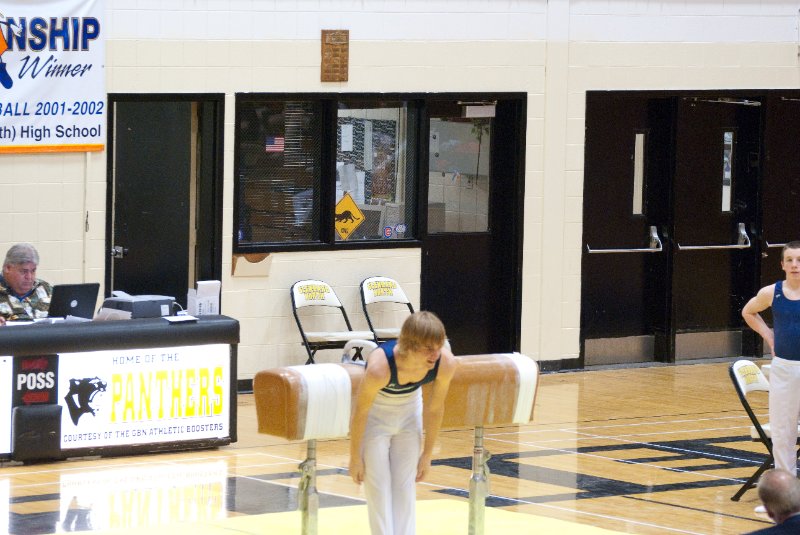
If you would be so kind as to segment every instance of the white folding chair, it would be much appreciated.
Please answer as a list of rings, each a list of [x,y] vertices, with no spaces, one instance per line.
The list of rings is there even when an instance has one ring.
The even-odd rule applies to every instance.
[[[748,397],[757,392],[762,392],[762,398],[766,400],[769,389],[769,382],[760,368],[752,361],[745,359],[740,359],[730,365],[729,372],[732,381],[742,405],[752,424],[750,431],[751,439],[755,442],[760,442],[764,444],[767,450],[768,456],[755,472],[730,499],[737,502],[748,489],[754,488],[763,472],[774,465],[771,436],[770,424],[766,422],[762,423],[754,411]],[[798,426],[798,436],[800,436],[800,426]]]
[[[374,334],[370,331],[354,331],[344,308],[331,286],[321,280],[301,280],[292,285],[290,292],[292,301],[293,313],[299,329],[303,342],[308,354],[307,364],[313,364],[316,351],[323,349],[337,349],[344,348],[347,342],[354,339],[372,339]],[[344,329],[336,330],[324,330],[309,331],[305,329],[298,310],[307,307],[326,307],[338,309],[339,314],[324,314],[324,318],[315,318],[316,323],[334,318],[339,324],[343,323]],[[305,321],[310,322],[311,318],[305,317]]]
[[[410,313],[414,314],[414,308],[399,284],[391,278],[379,276],[367,278],[362,282],[360,288],[362,307],[370,329],[374,334],[374,338],[377,343],[398,338],[400,331],[400,327],[395,326],[375,325],[378,317],[384,318],[389,315],[395,316],[399,310],[378,304],[394,303],[404,305]],[[372,308],[372,314],[369,313]]]

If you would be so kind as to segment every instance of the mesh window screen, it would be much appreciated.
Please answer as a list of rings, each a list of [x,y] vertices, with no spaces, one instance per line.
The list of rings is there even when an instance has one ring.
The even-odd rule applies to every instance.
[[[239,155],[238,243],[242,245],[312,241],[319,240],[321,156],[321,105],[317,102],[295,101],[271,101],[263,102],[245,101],[239,103],[238,117]]]

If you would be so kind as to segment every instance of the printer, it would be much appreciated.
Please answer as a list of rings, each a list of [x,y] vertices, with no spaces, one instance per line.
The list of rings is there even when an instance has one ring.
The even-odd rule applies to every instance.
[[[158,295],[130,295],[121,291],[113,291],[111,297],[105,299],[102,306],[103,309],[117,310],[130,313],[130,318],[134,319],[139,318],[153,318],[171,315],[174,301],[174,297]]]

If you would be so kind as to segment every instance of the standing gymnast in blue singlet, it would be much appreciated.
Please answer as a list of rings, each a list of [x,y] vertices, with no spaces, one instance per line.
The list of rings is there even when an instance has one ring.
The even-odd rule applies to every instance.
[[[351,425],[350,472],[355,483],[364,483],[370,527],[372,535],[413,535],[415,531],[415,483],[424,479],[430,469],[433,448],[441,425],[445,399],[456,365],[455,357],[445,345],[446,333],[441,321],[432,312],[420,311],[408,317],[402,327],[398,340],[384,343],[367,357],[365,376],[359,388]],[[431,383],[431,391],[423,403],[420,386]],[[423,428],[425,439],[421,449]]]

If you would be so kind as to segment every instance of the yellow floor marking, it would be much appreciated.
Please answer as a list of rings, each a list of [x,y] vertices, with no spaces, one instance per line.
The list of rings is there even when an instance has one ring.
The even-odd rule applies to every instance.
[[[233,517],[211,523],[197,524],[176,524],[168,526],[155,526],[151,529],[133,529],[92,532],[93,535],[126,535],[138,533],[168,533],[172,535],[260,535],[264,533],[272,533],[284,535],[299,535],[301,531],[301,517],[298,511]],[[611,535],[619,532],[561,520],[487,507],[485,511],[485,534],[506,533],[558,533],[566,535]],[[467,502],[448,499],[417,501],[417,535],[464,535],[468,530],[469,507]],[[318,535],[369,535],[366,505],[320,508],[318,520]]]

